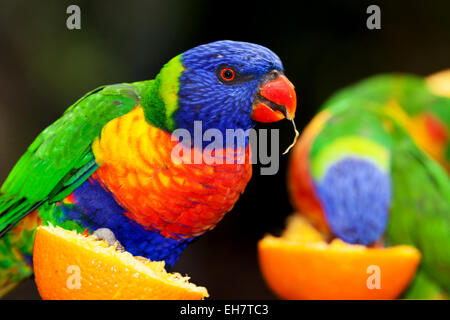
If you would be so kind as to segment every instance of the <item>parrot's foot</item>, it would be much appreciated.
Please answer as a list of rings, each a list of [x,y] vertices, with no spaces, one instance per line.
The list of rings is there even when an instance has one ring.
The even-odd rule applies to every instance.
[[[103,240],[107,242],[110,246],[116,246],[116,249],[123,252],[126,251],[125,249],[116,238],[114,234],[110,229],[106,228],[99,228],[93,232],[93,236],[97,237],[99,240]]]

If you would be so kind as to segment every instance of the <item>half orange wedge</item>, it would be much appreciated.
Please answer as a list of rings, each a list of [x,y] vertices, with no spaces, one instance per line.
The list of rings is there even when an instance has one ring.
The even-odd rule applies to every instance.
[[[286,299],[393,299],[399,296],[412,280],[420,260],[420,254],[418,250],[410,246],[403,245],[385,248],[370,248],[360,245],[350,245],[336,238],[328,244],[319,232],[314,229],[305,218],[295,214],[289,218],[287,227],[281,237],[265,236],[258,244],[259,259],[262,273],[269,287],[280,297]]]
[[[33,252],[33,261],[36,283],[40,294],[43,299],[55,299],[59,300],[74,299],[100,299],[202,299],[209,296],[206,288],[197,286],[189,282],[189,278],[176,273],[167,273],[164,267],[164,262],[153,262],[142,257],[135,257],[127,252],[122,252],[107,243],[92,236],[86,236],[57,227],[49,226],[42,226],[37,229]]]

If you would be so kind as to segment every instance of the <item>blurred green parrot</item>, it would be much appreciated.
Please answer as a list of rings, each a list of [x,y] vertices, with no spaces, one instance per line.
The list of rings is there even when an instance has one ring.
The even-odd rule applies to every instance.
[[[305,130],[291,157],[288,176],[288,185],[292,202],[296,210],[307,216],[321,231],[332,237],[337,237],[349,243],[370,246],[408,244],[420,250],[422,257],[418,271],[408,290],[403,295],[407,298],[446,298],[450,290],[450,180],[448,175],[450,167],[449,127],[450,123],[450,70],[425,78],[404,74],[391,74],[375,76],[343,90],[331,97]]]

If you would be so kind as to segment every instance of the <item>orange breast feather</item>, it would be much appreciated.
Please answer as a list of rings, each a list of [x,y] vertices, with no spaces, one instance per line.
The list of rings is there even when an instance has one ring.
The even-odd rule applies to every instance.
[[[155,230],[167,237],[178,239],[184,239],[199,235],[214,227],[233,206],[243,191],[251,176],[252,168],[249,160],[249,146],[245,151],[245,163],[219,164],[190,164],[172,160],[172,150],[179,143],[171,140],[171,134],[147,124],[142,107],[137,107],[129,113],[111,121],[103,128],[100,138],[96,139],[93,145],[93,151],[99,167],[93,177],[101,182],[114,196],[118,203],[128,211],[127,216],[150,230]],[[191,155],[198,150],[192,149]]]

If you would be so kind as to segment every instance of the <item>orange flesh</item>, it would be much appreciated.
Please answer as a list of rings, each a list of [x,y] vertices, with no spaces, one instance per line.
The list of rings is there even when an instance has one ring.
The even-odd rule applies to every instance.
[[[102,241],[57,227],[40,226],[37,231],[34,244],[33,260],[36,283],[40,294],[43,299],[61,300],[72,299],[107,299],[202,299],[208,296],[206,288],[197,286],[189,282],[187,277],[183,277],[179,274],[167,273],[164,267],[164,262],[153,262],[142,257],[135,257],[127,252],[122,252]]]
[[[290,218],[287,229],[281,237],[265,236],[258,244],[259,259],[262,272],[267,283],[278,296],[285,299],[395,299],[401,294],[413,278],[420,260],[420,254],[417,249],[405,245],[386,248],[370,248],[360,245],[350,245],[336,238],[328,244],[319,232],[314,229],[304,218],[297,214]]]

